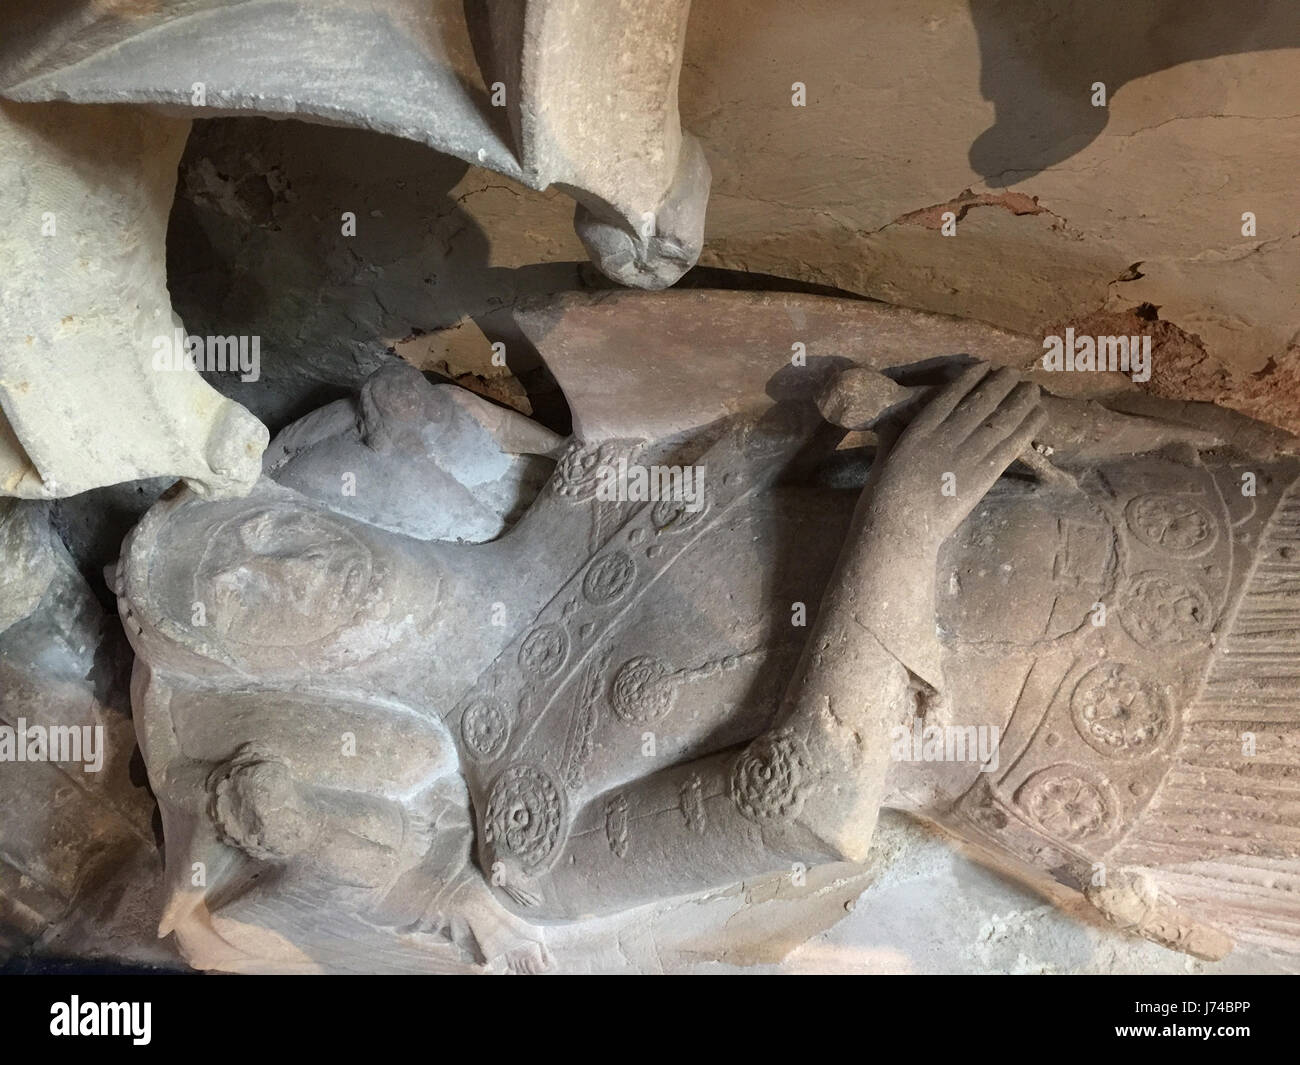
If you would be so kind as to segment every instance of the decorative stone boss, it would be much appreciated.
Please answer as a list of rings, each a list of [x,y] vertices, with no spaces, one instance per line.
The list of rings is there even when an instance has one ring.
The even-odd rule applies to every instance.
[[[1022,876],[1082,892],[1105,916],[1152,939],[1213,958],[1239,937],[1295,950],[1299,914],[1287,885],[1298,854],[1294,793],[1300,762],[1293,736],[1300,699],[1300,465],[1282,446],[1241,454],[1244,420],[1212,410],[1204,422],[1133,416],[1045,395],[1010,371],[975,363],[908,376],[849,368],[826,381],[818,401],[778,401],[761,417],[738,417],[683,441],[568,442],[408,369],[386,369],[365,385],[357,415],[291,427],[268,452],[268,474],[244,501],[204,501],[183,490],[158,503],[128,540],[118,575],[121,611],[138,656],[133,695],[138,733],[165,824],[169,901],[163,922],[196,965],[238,970],[387,966],[419,968],[452,938],[523,970],[547,964],[540,927],[717,888],[798,864],[865,858],[882,804],[935,820]],[[529,504],[503,535],[478,543],[417,537],[397,518],[427,470],[451,471],[426,505],[443,531],[467,503],[515,482]],[[607,471],[648,464],[702,467],[702,498],[611,499]],[[543,488],[501,471],[559,458]],[[354,497],[323,487],[362,467]]]

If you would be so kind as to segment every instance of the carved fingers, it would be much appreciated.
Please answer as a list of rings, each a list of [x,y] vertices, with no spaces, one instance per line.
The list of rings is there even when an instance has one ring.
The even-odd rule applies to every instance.
[[[987,363],[976,363],[966,369],[948,385],[938,391],[934,397],[909,426],[908,435],[925,435],[937,430],[956,409],[988,375],[990,368]]]
[[[1045,422],[1038,386],[1021,380],[1013,369],[992,370],[987,364],[976,364],[963,371],[952,383],[938,391],[901,435],[897,446],[886,456],[877,489],[879,506],[886,508],[885,521],[910,535],[922,530],[925,541],[931,548],[951,534],[1008,467],[1030,444]]]
[[[508,952],[505,957],[506,966],[512,973],[522,975],[538,975],[551,971],[555,965],[553,957],[544,943],[540,941]]]
[[[1033,433],[1043,425],[1039,386],[1021,380],[1015,370],[1004,368],[991,372],[986,363],[967,369],[958,379],[939,393],[904,433],[902,443],[914,442],[912,450],[921,451],[948,468],[975,471],[992,466],[999,459],[998,474],[1031,442]]]
[[[1041,427],[1043,419],[1038,386],[1027,382],[1016,382],[1013,376],[1010,381],[1011,386],[1001,398],[996,408],[981,421],[966,437],[965,445],[973,456],[986,460],[1005,450],[1012,440],[1021,441],[1021,445],[1009,457],[999,472],[1031,441],[1022,438],[1029,427],[1036,428]]]
[[[999,475],[1027,449],[1031,447],[1034,437],[1046,424],[1047,414],[1037,402],[1037,386],[1031,386],[1035,394],[1034,400],[1014,427],[1007,429],[999,426],[994,435],[994,442],[985,457],[986,464],[996,471],[995,477]]]
[[[970,442],[975,435],[992,427],[992,423],[1005,416],[1008,408],[1004,408],[1004,404],[1018,388],[1020,377],[1010,368],[1002,368],[987,374],[960,400],[951,413],[945,419],[943,430],[955,440]],[[1036,401],[1037,387],[1027,386],[1033,389]]]

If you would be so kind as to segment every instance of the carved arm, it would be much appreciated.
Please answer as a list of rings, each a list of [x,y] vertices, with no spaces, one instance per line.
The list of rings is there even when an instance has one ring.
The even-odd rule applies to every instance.
[[[726,751],[666,770],[598,797],[577,814],[564,850],[549,873],[512,898],[532,904],[530,916],[568,918],[622,909],[658,898],[722,886],[795,863],[866,858],[888,767],[890,728],[908,716],[909,671],[934,687],[941,683],[932,604],[937,550],[1032,438],[1043,422],[1037,387],[1019,382],[1014,373],[976,365],[935,396],[908,427],[864,491],[823,604],[785,697],[782,723],[739,751]]]

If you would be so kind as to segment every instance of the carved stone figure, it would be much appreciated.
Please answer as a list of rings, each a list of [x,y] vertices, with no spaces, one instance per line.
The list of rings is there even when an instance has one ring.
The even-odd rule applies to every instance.
[[[494,0],[324,0],[272,4],[182,0],[145,4],[23,0],[6,9],[0,47],[0,209],[15,223],[3,246],[12,280],[0,295],[0,496],[59,499],[93,488],[162,475],[182,477],[205,495],[243,495],[255,478],[267,431],[250,412],[212,388],[195,369],[240,369],[243,382],[258,380],[258,361],[249,359],[249,336],[187,336],[167,292],[164,246],[177,169],[193,117],[264,115],[373,130],[414,141],[540,190],[554,185],[575,198],[575,232],[599,269],[618,283],[653,289],[668,287],[695,263],[701,251],[711,172],[700,144],[680,126],[676,97],[690,0],[645,0],[632,6],[600,0],[529,3]],[[356,232],[356,203],[329,221],[344,243]]]
[[[645,0],[635,5],[611,5],[601,0],[526,2],[494,0],[330,0],[248,5],[206,0],[167,0],[159,3],[90,5],[74,0],[22,0],[6,13],[6,39],[0,43],[0,93],[11,100],[141,104],[199,115],[258,114],[366,128],[413,140],[540,189],[556,184],[576,199],[576,232],[599,268],[619,283],[654,289],[671,285],[698,260],[711,175],[700,144],[679,125],[677,90],[690,0]]]
[[[757,384],[769,397],[756,408],[724,391],[733,413],[691,430],[618,436],[575,401],[576,437],[516,522],[531,482],[516,480],[511,503],[459,472],[550,450],[517,416],[452,405],[493,432],[423,433],[423,460],[447,474],[447,500],[425,499],[433,521],[393,522],[420,475],[399,455],[392,479],[358,478],[354,500],[337,487],[369,439],[410,439],[427,412],[448,409],[444,391],[412,373],[391,410],[363,398],[364,429],[340,431],[315,475],[277,484],[290,466],[273,463],[246,500],[205,500],[182,488],[155,505],[126,543],[117,577],[121,613],[138,657],[132,697],[142,750],[164,819],[169,900],[163,923],[195,966],[235,970],[414,969],[450,965],[454,945],[525,971],[547,966],[541,928],[709,890],[798,864],[864,859],[882,805],[931,819],[1018,875],[1075,889],[1122,928],[1204,957],[1220,957],[1235,939],[1300,949],[1300,914],[1285,885],[1297,857],[1288,804],[1294,786],[1300,515],[1293,441],[1234,416],[1171,405],[1140,415],[1054,397],[1009,370],[962,358],[889,369],[902,312],[879,317],[878,344],[859,356],[792,364],[779,331],[769,343],[786,365]],[[474,518],[487,496],[509,530],[485,543],[454,535],[457,511]],[[645,305],[690,319],[701,305],[695,296]],[[802,336],[815,334],[819,301],[802,299]],[[569,331],[591,341],[590,318]]]

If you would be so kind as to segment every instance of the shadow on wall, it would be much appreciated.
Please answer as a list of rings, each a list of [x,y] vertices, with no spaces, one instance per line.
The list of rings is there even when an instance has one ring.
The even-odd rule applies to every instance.
[[[991,187],[1005,187],[1032,176],[1084,150],[1106,127],[1109,109],[1093,105],[1094,83],[1104,83],[1107,101],[1127,82],[1179,64],[1218,56],[1300,46],[1300,5],[1292,0],[1081,0],[971,0],[971,11],[981,50],[981,93],[996,106],[995,124],[977,138],[968,152],[971,165]]]

